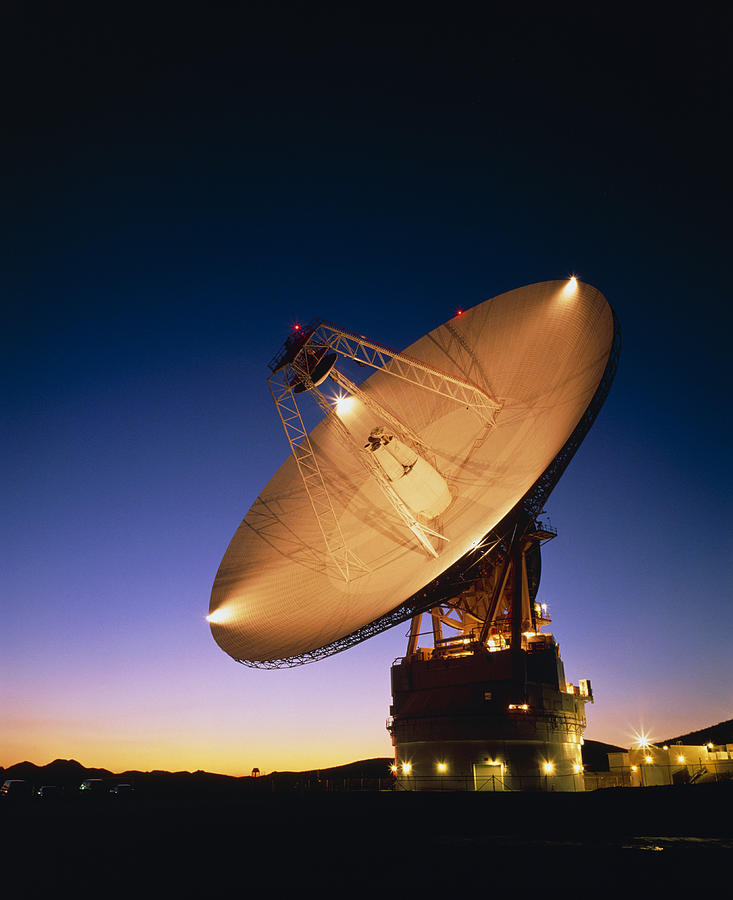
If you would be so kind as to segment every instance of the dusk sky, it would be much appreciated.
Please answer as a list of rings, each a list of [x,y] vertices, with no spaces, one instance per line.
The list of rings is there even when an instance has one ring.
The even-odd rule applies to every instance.
[[[617,313],[624,339],[618,372],[605,406],[545,508],[559,536],[544,547],[540,599],[548,604],[569,680],[590,677],[594,692],[586,737],[629,746],[636,728],[662,739],[733,717],[731,642],[731,426],[730,23],[698,6],[684,19],[622,18],[617,5],[476,15],[477,4],[446,4],[429,16],[421,3],[390,7],[281,3],[255,15],[234,4],[124,4],[5,3],[0,17],[3,69],[2,214],[2,572],[0,765],[67,758],[111,769],[202,769],[233,774],[319,767],[392,753],[387,731],[390,663],[406,651],[406,624],[321,663],[268,672],[240,666],[216,647],[205,619],[213,579],[228,542],[255,498],[289,451],[266,384],[267,366],[294,324],[318,316],[400,349],[463,309],[521,285],[576,275],[604,293]]]

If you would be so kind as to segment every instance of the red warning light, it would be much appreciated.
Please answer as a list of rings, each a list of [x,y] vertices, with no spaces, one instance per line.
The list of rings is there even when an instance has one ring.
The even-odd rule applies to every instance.
[[[456,317],[459,317],[463,315],[463,311],[462,309],[458,309],[456,312]]]
[[[293,327],[294,331],[299,331],[301,326],[300,325],[299,323],[295,323]]]

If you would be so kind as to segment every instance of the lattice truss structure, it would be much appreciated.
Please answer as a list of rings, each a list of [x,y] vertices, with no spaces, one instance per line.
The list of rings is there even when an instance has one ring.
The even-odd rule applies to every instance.
[[[316,321],[288,340],[270,365],[272,372],[268,384],[300,475],[324,540],[326,552],[346,583],[368,570],[368,566],[346,545],[324,475],[302,419],[296,395],[308,391],[341,434],[342,443],[376,481],[387,500],[424,551],[435,559],[439,555],[433,541],[446,538],[419,519],[402,500],[370,453],[363,453],[362,445],[333,411],[332,405],[317,388],[328,376],[348,394],[357,398],[375,413],[407,444],[429,456],[430,450],[408,425],[397,418],[335,367],[338,359],[349,359],[447,399],[471,411],[486,425],[493,426],[500,403],[476,385],[439,370],[432,366],[325,322]]]

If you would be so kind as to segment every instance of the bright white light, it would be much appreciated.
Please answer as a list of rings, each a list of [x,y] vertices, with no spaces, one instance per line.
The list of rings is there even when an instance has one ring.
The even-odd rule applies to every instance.
[[[336,411],[341,417],[352,410],[354,403],[354,397],[349,395],[338,395],[335,400],[335,405]]]
[[[649,734],[642,729],[633,732],[634,746],[639,749],[645,749],[652,746],[649,736]]]
[[[402,771],[404,775],[409,775],[411,772],[411,768],[412,768],[410,763],[403,763],[402,766]]]
[[[223,607],[212,612],[206,616],[206,620],[210,623],[215,624],[223,624],[231,619],[231,612]]]
[[[437,764],[437,768],[440,773],[445,773],[447,770],[447,764],[444,762],[440,762]]]
[[[546,774],[549,774],[553,772],[554,768],[554,767],[553,763],[548,761],[543,764],[543,769]]]
[[[569,296],[575,293],[577,289],[577,279],[575,275],[571,276],[563,290],[563,294],[566,296]]]

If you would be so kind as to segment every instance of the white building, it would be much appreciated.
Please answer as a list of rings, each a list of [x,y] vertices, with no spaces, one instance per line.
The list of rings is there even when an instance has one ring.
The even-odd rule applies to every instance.
[[[608,754],[610,773],[621,777],[622,783],[635,787],[707,782],[733,778],[733,744],[715,745],[709,743],[704,745],[673,744],[660,747],[649,745]]]

